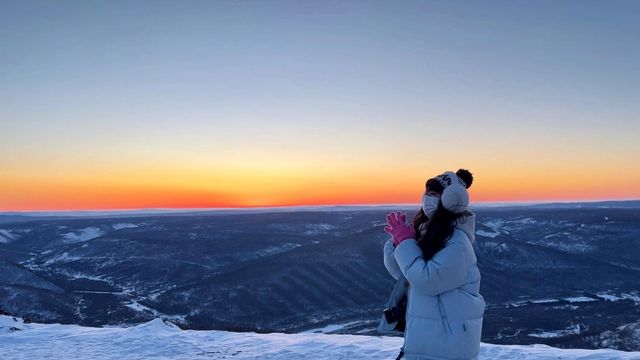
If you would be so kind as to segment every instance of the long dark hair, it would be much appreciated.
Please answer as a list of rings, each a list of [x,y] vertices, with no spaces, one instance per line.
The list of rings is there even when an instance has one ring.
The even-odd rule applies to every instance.
[[[414,219],[413,224],[417,237],[417,242],[422,251],[425,260],[429,260],[440,250],[445,247],[446,241],[452,236],[455,226],[456,220],[463,216],[463,214],[456,214],[444,208],[441,201],[439,201],[437,209],[429,220],[421,207]],[[420,227],[424,222],[428,222],[424,237],[420,231]]]

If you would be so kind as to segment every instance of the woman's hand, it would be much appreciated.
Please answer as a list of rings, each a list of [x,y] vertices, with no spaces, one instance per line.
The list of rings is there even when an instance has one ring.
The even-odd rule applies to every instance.
[[[406,223],[406,214],[399,212],[391,212],[386,215],[387,225],[383,230],[388,233],[392,236],[394,246],[396,246],[405,240],[411,238],[415,238],[416,234],[413,226]]]
[[[389,225],[391,221],[393,215],[394,220],[395,218],[395,213],[391,212],[386,215],[387,225],[387,227],[385,227],[385,232],[388,232],[392,237],[392,242],[395,248],[399,242],[397,238],[396,237],[394,232],[388,231],[392,228]],[[404,213],[400,213],[400,221],[402,222],[406,222],[406,216]]]

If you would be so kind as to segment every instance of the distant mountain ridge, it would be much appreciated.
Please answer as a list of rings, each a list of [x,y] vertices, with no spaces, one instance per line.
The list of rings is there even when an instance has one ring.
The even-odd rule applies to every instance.
[[[110,210],[71,210],[49,211],[0,211],[0,220],[5,219],[19,220],[26,217],[104,217],[126,215],[137,216],[135,215],[191,214],[196,213],[202,215],[230,213],[246,213],[290,211],[350,211],[380,209],[399,210],[416,207],[418,204],[371,204],[369,205],[311,205],[241,208],[162,208]],[[570,202],[492,202],[472,203],[471,207],[484,208],[482,207],[504,208],[528,206],[529,207],[549,208],[558,207],[607,207],[640,208],[640,200],[608,200],[610,201]]]

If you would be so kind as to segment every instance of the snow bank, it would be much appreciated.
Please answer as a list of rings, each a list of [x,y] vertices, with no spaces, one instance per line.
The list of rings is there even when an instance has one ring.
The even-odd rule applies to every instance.
[[[113,224],[112,227],[114,230],[118,230],[130,228],[137,228],[138,226],[138,225],[130,223],[116,223],[118,224]]]
[[[96,227],[89,227],[76,231],[63,234],[64,242],[73,243],[87,241],[91,240],[98,237],[102,236],[104,233],[100,228]]]
[[[336,226],[329,224],[322,223],[318,224],[308,224],[306,225],[306,229],[303,234],[306,235],[318,235],[327,233],[328,231],[336,229]]]
[[[1,229],[0,230],[0,243],[8,243],[16,239],[15,235],[10,232],[12,231]]]
[[[586,302],[597,301],[597,299],[585,296],[579,296],[575,297],[570,297],[564,298],[562,299],[572,303],[579,302]]]
[[[479,236],[490,238],[494,238],[501,234],[499,233],[501,232],[489,232],[482,230],[477,230],[476,233]]]
[[[191,359],[214,358],[290,360],[295,359],[372,359],[394,359],[404,340],[399,337],[352,335],[333,335],[314,333],[285,334],[281,333],[259,334],[251,332],[241,333],[214,330],[210,331],[181,330],[174,325],[158,319],[136,326],[127,328],[93,328],[74,325],[46,324],[24,324],[21,319],[1,315],[0,320],[0,347],[4,359],[38,359],[42,358],[79,359],[93,358],[98,359]],[[640,359],[640,353],[603,350],[558,349],[544,345],[512,346],[482,344],[480,359],[550,359],[559,360],[578,359],[582,360],[631,359]]]

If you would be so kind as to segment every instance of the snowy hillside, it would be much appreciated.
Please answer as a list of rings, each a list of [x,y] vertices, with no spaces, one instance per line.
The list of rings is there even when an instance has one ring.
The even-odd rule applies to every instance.
[[[383,230],[388,207],[341,207],[330,210],[240,211],[164,213],[68,214],[62,216],[0,215],[0,310],[38,323],[62,323],[96,327],[139,325],[160,316],[188,329],[296,333],[341,323],[332,333],[375,336],[381,310],[394,283],[381,259],[381,251],[389,236]],[[526,206],[478,207],[475,248],[482,277],[481,292],[487,302],[482,342],[504,345],[544,344],[558,348],[611,349],[640,352],[640,240],[640,202],[621,202]],[[410,214],[417,209],[402,208]]]
[[[158,318],[143,324],[127,328],[112,327],[95,328],[72,325],[25,323],[19,318],[0,315],[0,347],[4,359],[35,359],[44,358],[77,359],[97,358],[104,359],[138,359],[143,358],[200,359],[204,358],[221,359],[373,359],[394,359],[402,343],[401,337],[353,335],[332,335],[320,333],[306,333],[290,334],[278,333],[260,334],[252,332],[243,333],[212,330],[207,331],[183,330]],[[640,359],[640,352],[624,352],[613,350],[593,350],[559,349],[543,345],[492,345],[483,343],[481,347],[481,359],[632,359]]]

